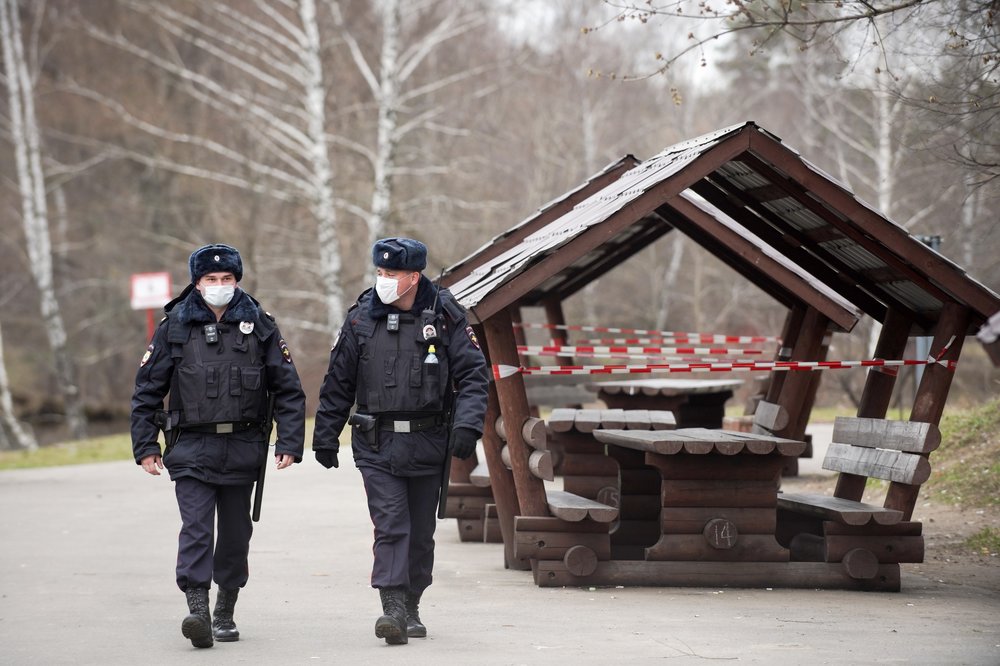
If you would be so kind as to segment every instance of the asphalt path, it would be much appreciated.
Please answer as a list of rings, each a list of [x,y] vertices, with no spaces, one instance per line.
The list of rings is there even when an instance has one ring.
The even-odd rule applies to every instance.
[[[0,472],[0,664],[127,664],[256,663],[519,664],[700,663],[708,661],[778,664],[1000,664],[1000,601],[991,593],[959,582],[934,580],[905,565],[901,594],[813,590],[666,588],[536,588],[527,572],[504,569],[500,544],[459,543],[454,520],[439,521],[435,584],[426,592],[421,613],[430,637],[393,647],[374,637],[373,624],[380,611],[377,592],[369,587],[372,533],[359,474],[348,458],[339,470],[325,471],[307,454],[307,462],[279,472],[269,469],[263,514],[251,544],[251,578],[236,608],[241,641],[196,651],[179,633],[186,606],[172,579],[179,519],[169,479],[148,476],[130,462]]]

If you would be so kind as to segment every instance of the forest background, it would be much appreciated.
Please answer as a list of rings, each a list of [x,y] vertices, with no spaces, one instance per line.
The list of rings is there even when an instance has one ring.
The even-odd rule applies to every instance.
[[[647,159],[672,143],[754,119],[911,233],[940,238],[940,250],[986,286],[1000,290],[1000,231],[996,212],[1000,189],[998,4],[995,0],[904,0],[897,2],[640,2],[614,0],[0,0],[0,32],[3,36],[0,113],[0,448],[107,431],[124,431],[135,371],[147,343],[146,314],[129,308],[131,274],[168,271],[176,294],[187,284],[187,256],[202,243],[225,242],[239,247],[246,267],[242,285],[274,314],[290,347],[313,409],[331,343],[347,309],[371,280],[369,245],[387,234],[417,236],[431,247],[427,273],[433,276],[626,153]],[[669,234],[566,304],[571,323],[736,334],[777,334],[785,315],[782,307],[680,234]],[[976,403],[996,394],[1000,375],[973,343],[959,365],[950,403]],[[819,403],[850,408],[863,386],[863,372],[837,371],[824,378]],[[836,335],[829,358],[869,358],[872,324],[865,320],[850,335]],[[905,376],[895,396],[902,411],[914,389]]]

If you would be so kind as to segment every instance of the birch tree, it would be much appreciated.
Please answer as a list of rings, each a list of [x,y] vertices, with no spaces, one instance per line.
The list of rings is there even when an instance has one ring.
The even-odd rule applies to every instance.
[[[347,46],[351,59],[367,86],[377,109],[377,124],[373,146],[357,140],[348,141],[335,136],[335,141],[359,154],[370,164],[373,176],[371,200],[368,208],[352,207],[350,211],[361,217],[367,226],[369,246],[385,235],[394,207],[394,178],[404,174],[424,174],[438,172],[445,168],[429,164],[404,165],[399,158],[399,148],[408,135],[429,127],[447,110],[447,103],[435,99],[438,92],[483,73],[488,66],[461,66],[450,72],[436,74],[419,79],[421,68],[441,46],[484,25],[486,16],[467,3],[452,3],[443,17],[433,22],[433,28],[421,34],[418,30],[420,15],[438,10],[439,3],[415,2],[404,3],[400,0],[385,0],[379,4],[381,39],[377,70],[369,61],[375,58],[367,56],[337,0],[328,0],[341,37]],[[471,94],[484,95],[490,85]]]
[[[41,139],[34,102],[34,79],[31,75],[22,36],[18,4],[16,0],[0,0],[0,31],[9,108],[11,136],[14,152],[18,188],[21,200],[21,214],[31,274],[39,294],[41,315],[54,361],[57,382],[61,390],[69,434],[75,438],[86,437],[86,415],[68,343],[66,331],[54,284],[52,254]]]
[[[37,448],[37,443],[32,433],[22,427],[15,415],[11,391],[5,364],[2,331],[0,329],[0,449],[26,449],[31,450]]]
[[[315,0],[254,0],[250,2],[156,3],[120,0],[120,5],[161,29],[167,46],[159,50],[120,31],[112,31],[92,20],[84,20],[84,31],[94,39],[136,60],[178,84],[177,92],[222,120],[224,124],[184,131],[174,129],[165,122],[150,119],[111,96],[74,80],[66,88],[107,108],[130,127],[174,148],[170,151],[146,152],[120,147],[120,155],[155,168],[218,182],[290,204],[303,204],[314,222],[318,261],[316,268],[325,307],[325,328],[333,338],[345,314],[342,263],[333,164],[327,140],[326,111],[329,93],[324,78],[320,27]],[[253,151],[235,144],[226,128],[235,126],[254,139]],[[197,51],[201,68],[176,55],[182,50]],[[214,73],[222,68],[228,75],[223,78]]]

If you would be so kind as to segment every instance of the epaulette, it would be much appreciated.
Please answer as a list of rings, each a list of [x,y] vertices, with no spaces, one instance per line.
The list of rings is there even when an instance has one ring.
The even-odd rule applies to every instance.
[[[453,322],[457,322],[466,317],[466,313],[464,309],[447,288],[439,288],[439,295],[442,308]]]
[[[270,313],[266,311],[263,311],[263,314],[273,322],[274,320],[275,322],[275,317]]]
[[[358,295],[354,303],[349,307],[347,312],[348,314],[359,308],[366,296],[373,292],[373,287],[368,287],[362,292]]]

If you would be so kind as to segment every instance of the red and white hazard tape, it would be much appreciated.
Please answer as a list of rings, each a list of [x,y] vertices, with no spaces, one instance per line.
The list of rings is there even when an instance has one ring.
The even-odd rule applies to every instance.
[[[578,358],[599,358],[633,360],[645,360],[651,362],[716,362],[725,360],[729,357],[723,356],[715,356],[648,354],[594,354],[583,352],[570,355],[547,352],[539,352],[529,354],[535,356],[572,356]]]
[[[637,355],[672,354],[718,356],[739,356],[762,355],[765,351],[756,349],[728,348],[696,347],[635,346],[564,346],[520,345],[516,348],[520,354],[544,354],[562,356],[578,356],[584,354],[597,356],[614,354]]]
[[[610,333],[628,335],[647,335],[668,338],[677,342],[692,342],[702,344],[715,344],[724,343],[749,344],[771,342],[780,342],[780,338],[773,336],[738,336],[666,331],[613,327],[609,327],[578,325],[559,325],[555,324],[518,322],[514,323],[515,327],[538,329],[575,331],[584,332]]]
[[[911,366],[939,364],[953,372],[957,361],[929,358],[925,360],[906,359],[902,360],[877,359],[854,361],[771,361],[719,363],[715,362],[698,363],[584,366],[529,366],[493,365],[492,370],[495,380],[503,379],[517,374],[530,375],[587,375],[721,372],[760,371],[814,371],[863,367],[874,367]]]
[[[574,340],[571,344],[582,345],[652,345],[675,344],[760,344],[767,341],[754,339],[750,336],[704,335],[693,337],[687,337],[682,334],[671,336],[623,337],[597,338],[582,338]]]

